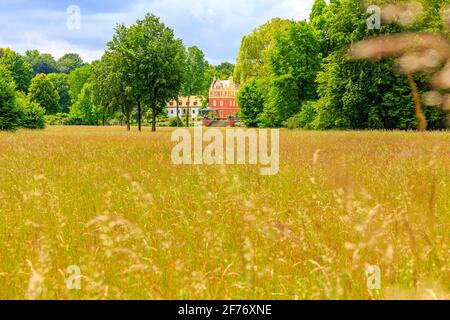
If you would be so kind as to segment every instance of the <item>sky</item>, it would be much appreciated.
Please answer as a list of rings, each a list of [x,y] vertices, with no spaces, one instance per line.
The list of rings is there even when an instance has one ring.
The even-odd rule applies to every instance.
[[[29,49],[37,49],[44,53],[51,53],[56,59],[69,52],[77,52],[87,63],[100,58],[106,47],[106,43],[112,39],[115,25],[120,22],[129,25],[144,17],[147,12],[157,15],[168,26],[175,30],[176,37],[182,38],[186,46],[197,45],[205,54],[210,63],[217,64],[225,61],[235,62],[242,38],[263,23],[275,17],[299,20],[308,18],[314,0],[127,0],[99,0],[95,1],[83,0],[0,0],[0,47],[8,47],[21,53]],[[78,11],[72,11],[70,6],[77,6],[80,13],[78,20]]]

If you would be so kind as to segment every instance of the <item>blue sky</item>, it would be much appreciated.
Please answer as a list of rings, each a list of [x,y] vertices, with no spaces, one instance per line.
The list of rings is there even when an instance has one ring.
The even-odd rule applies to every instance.
[[[160,16],[163,22],[175,30],[176,36],[182,38],[186,46],[197,45],[202,49],[210,63],[217,64],[224,61],[234,62],[243,36],[259,25],[274,17],[290,18],[298,20],[308,17],[313,0],[131,0],[127,1],[111,0],[90,1],[86,0],[0,0],[0,47],[9,47],[21,53],[28,49],[37,49],[43,52],[52,54],[57,58],[68,52],[78,52],[87,62],[100,58],[105,48],[105,44],[112,38],[114,26],[120,21],[129,25],[149,12]],[[67,8],[71,5],[77,5],[81,10],[81,29],[71,31],[67,26],[68,17]]]

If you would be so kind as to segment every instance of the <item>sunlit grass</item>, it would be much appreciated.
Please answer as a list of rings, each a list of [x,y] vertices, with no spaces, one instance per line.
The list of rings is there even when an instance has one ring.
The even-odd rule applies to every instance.
[[[172,146],[169,129],[160,129],[158,133],[127,132],[122,128],[87,128],[51,127],[42,132],[24,131],[0,134],[0,298],[8,299],[324,299],[419,298],[450,298],[450,133],[317,132],[283,131],[281,135],[281,172],[275,177],[263,177],[256,166],[173,166],[170,158]],[[382,271],[382,291],[367,290],[365,271],[367,265],[379,265]],[[66,289],[67,268],[70,264],[80,266],[82,272],[81,291]]]

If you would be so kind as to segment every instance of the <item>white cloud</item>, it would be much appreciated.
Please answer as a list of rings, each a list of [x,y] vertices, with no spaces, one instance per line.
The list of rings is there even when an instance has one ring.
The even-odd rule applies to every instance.
[[[107,12],[108,5],[98,6],[94,8],[86,8],[87,5],[80,5],[82,14],[81,29],[71,31],[67,29],[66,24],[68,16],[65,8],[61,7],[62,10],[41,8],[32,10],[23,10],[13,13],[4,10],[0,3],[0,46],[8,45],[19,52],[34,48],[53,55],[59,57],[68,52],[78,52],[87,62],[100,58],[106,46],[106,42],[112,38],[114,27],[119,21],[129,25],[149,12],[161,17],[161,20],[174,29],[178,37],[182,38],[187,45],[198,45],[206,54],[208,59],[213,63],[227,60],[232,62],[237,54],[242,37],[261,24],[275,17],[279,17],[300,20],[308,17],[313,0],[154,0],[135,0],[129,2],[129,6]]]

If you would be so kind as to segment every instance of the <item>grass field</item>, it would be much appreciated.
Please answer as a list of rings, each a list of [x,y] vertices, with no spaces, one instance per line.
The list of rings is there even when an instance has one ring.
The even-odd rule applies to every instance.
[[[158,133],[126,132],[123,128],[51,127],[41,132],[24,131],[0,134],[0,299],[339,299],[450,298],[450,133],[318,132],[282,131],[280,141],[281,156],[280,174],[272,177],[260,176],[258,166],[173,166],[170,158],[172,146],[169,129],[160,129]],[[380,266],[382,274],[382,291],[371,291],[367,288],[365,270],[368,265]],[[75,264],[81,268],[81,290],[66,289],[67,267]]]

